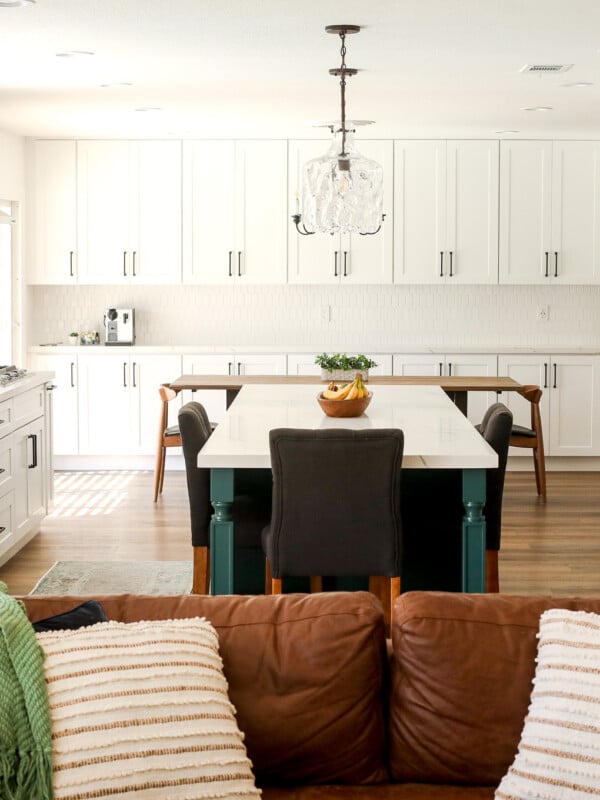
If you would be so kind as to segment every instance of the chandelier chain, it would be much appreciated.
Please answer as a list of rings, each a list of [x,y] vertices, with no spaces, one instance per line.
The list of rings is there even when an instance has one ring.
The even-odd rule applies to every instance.
[[[345,61],[346,51],[345,39],[346,35],[344,30],[339,33],[341,41],[341,58],[342,58],[340,71],[341,71],[340,85],[341,89],[341,115],[342,137],[342,149],[341,156],[346,157],[346,132],[345,109],[345,92],[346,82],[345,78],[346,72],[346,65]]]

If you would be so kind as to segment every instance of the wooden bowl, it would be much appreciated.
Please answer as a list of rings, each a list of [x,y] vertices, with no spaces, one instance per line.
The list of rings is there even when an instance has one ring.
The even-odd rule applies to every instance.
[[[360,398],[351,399],[333,400],[324,398],[320,392],[317,396],[317,400],[323,411],[327,416],[342,418],[358,417],[364,412],[370,403],[372,398],[372,391],[365,396]]]

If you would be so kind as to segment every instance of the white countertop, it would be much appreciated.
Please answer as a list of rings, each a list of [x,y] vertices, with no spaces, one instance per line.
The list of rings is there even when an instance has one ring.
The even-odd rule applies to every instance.
[[[153,345],[113,346],[98,345],[76,346],[56,344],[30,346],[27,351],[32,354],[113,355],[120,352],[129,354],[181,354],[185,355],[204,354],[295,354],[326,352],[330,353],[345,352],[351,354],[360,352],[368,355],[387,354],[391,353],[408,354],[507,354],[600,355],[600,345],[593,347],[563,346],[535,347],[514,346],[476,347],[462,345],[458,346],[449,345],[445,347],[422,347],[399,345],[386,347],[366,345],[360,348],[336,347],[329,345],[319,350],[313,348],[294,345],[284,346],[245,346],[169,345],[165,346]]]
[[[405,439],[403,466],[409,468],[485,468],[497,466],[497,455],[458,409],[441,388],[433,386],[378,386],[373,391],[372,401],[364,414],[356,418],[330,418],[323,413],[316,399],[323,385],[292,385],[271,384],[244,386],[198,456],[198,466],[213,468],[270,468],[269,431],[274,428],[283,427],[311,429],[336,428],[366,429],[371,428],[399,428],[404,431]]]
[[[0,401],[4,401],[36,387],[42,384],[53,380],[55,372],[30,372],[23,377],[11,382],[0,388]]]

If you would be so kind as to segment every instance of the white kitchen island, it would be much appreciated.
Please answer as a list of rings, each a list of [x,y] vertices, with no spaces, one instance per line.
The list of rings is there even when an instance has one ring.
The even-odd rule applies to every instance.
[[[365,413],[358,418],[330,418],[323,413],[316,398],[323,384],[291,385],[269,383],[243,386],[224,417],[198,455],[198,466],[211,469],[211,500],[215,509],[211,525],[211,593],[216,594],[232,594],[234,583],[234,525],[232,514],[236,469],[270,468],[269,430],[281,427],[312,429],[325,428],[401,428],[405,435],[403,469],[461,469],[463,473],[463,499],[465,510],[463,533],[462,586],[464,591],[475,592],[485,591],[485,521],[481,512],[485,501],[485,469],[497,467],[497,455],[439,386],[383,385],[372,386],[373,398]]]

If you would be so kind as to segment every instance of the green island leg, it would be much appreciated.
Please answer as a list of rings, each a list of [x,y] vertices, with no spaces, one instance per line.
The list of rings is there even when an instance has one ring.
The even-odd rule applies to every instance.
[[[486,592],[486,523],[482,512],[486,497],[486,469],[463,469],[463,502],[465,510],[462,527],[462,591],[472,593]]]
[[[232,509],[234,498],[234,476],[235,472],[233,468],[222,469],[212,468],[211,473],[211,500],[214,510],[210,525],[210,560],[211,578],[210,583],[212,595],[234,594],[234,526]]]

